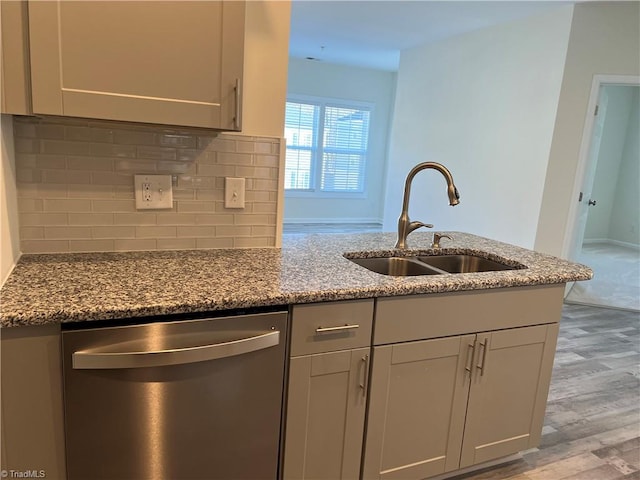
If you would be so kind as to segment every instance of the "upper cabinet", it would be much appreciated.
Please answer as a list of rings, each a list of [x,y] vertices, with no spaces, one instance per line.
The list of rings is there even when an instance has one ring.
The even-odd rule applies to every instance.
[[[190,126],[239,131],[241,127],[245,8],[245,2],[227,1],[165,1],[161,2],[85,1],[30,1],[28,12],[33,113],[173,125]]]
[[[31,113],[31,108],[29,82],[29,62],[27,45],[28,41],[27,6],[25,1],[0,1],[0,29],[2,61],[0,63],[1,76],[0,81],[1,105],[1,113],[25,115]]]

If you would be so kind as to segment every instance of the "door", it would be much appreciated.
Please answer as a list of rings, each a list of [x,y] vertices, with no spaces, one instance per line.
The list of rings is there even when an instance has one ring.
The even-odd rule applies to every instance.
[[[558,332],[558,323],[478,334],[473,364],[466,423],[460,464],[462,468],[505,456],[536,446],[540,439]]]
[[[161,2],[133,1],[29,1],[29,24],[33,105],[34,113],[235,130],[240,130],[240,85],[242,80],[244,29],[244,2],[212,1],[166,1]]]
[[[317,480],[355,480],[359,478],[364,427],[369,356],[369,348],[350,350],[296,357],[291,359],[290,369],[284,465],[284,478],[294,480],[312,479]]]
[[[457,469],[460,456],[469,381],[474,335],[454,337],[375,347],[372,368],[370,401],[363,472],[363,479],[425,478]]]
[[[602,138],[604,124],[608,103],[608,97],[606,89],[601,86],[599,87],[598,102],[594,111],[594,121],[587,162],[584,179],[578,201],[578,211],[577,216],[576,231],[571,249],[573,259],[577,260],[578,253],[582,246],[590,207],[595,206],[597,201],[592,198],[592,194]]]
[[[590,198],[596,173],[597,161],[600,150],[608,102],[606,95],[602,95],[603,87],[616,85],[621,86],[640,86],[640,77],[628,75],[594,75],[590,97],[587,107],[587,111],[579,155],[579,163],[573,190],[573,196],[575,203],[571,204],[565,235],[565,242],[562,250],[563,256],[572,260],[577,260],[582,246],[589,207],[589,200],[596,200]]]

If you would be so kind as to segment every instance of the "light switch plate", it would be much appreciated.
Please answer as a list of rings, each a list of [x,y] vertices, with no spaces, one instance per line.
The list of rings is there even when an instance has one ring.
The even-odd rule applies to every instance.
[[[225,177],[225,208],[245,208],[245,178]]]
[[[134,175],[135,189],[136,209],[171,209],[173,206],[172,189],[172,179],[171,175]]]

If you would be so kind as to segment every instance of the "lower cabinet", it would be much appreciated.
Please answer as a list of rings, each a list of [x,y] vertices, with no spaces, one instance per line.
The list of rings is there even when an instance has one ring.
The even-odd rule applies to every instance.
[[[558,331],[557,323],[437,339],[374,347],[369,408],[363,470],[363,479],[423,479],[505,456],[537,445],[540,438]]]
[[[369,348],[358,349],[304,356],[292,358],[290,365],[289,394],[284,465],[284,479],[330,479],[359,479],[365,414],[369,353]]]
[[[283,473],[284,480],[358,480],[360,476],[370,360],[371,331],[373,318],[373,299],[293,306],[292,313],[291,355],[288,386]]]
[[[384,297],[373,299],[293,306],[288,401],[285,436],[283,475],[285,480],[393,479],[422,480],[488,462],[537,446],[540,440],[555,351],[564,290],[564,284],[449,293]]]

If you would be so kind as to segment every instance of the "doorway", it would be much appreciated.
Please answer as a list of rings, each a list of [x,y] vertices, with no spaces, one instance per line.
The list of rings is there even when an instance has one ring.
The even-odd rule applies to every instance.
[[[640,87],[636,84],[610,84],[602,82],[597,88],[597,108],[591,127],[589,150],[583,160],[585,165],[572,259],[590,266],[594,272],[594,280],[574,284],[566,298],[569,303],[577,303],[640,311]]]

